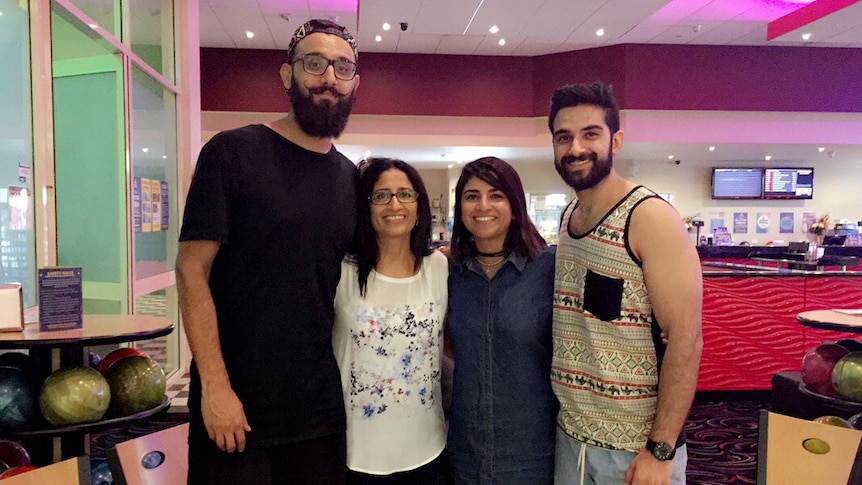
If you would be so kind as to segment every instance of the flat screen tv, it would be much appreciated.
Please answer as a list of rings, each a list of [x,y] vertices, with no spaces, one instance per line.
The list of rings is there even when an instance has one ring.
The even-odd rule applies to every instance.
[[[763,199],[812,199],[813,195],[813,168],[764,168],[763,185]]]
[[[760,199],[762,196],[763,180],[763,168],[713,168],[712,181],[712,199]]]

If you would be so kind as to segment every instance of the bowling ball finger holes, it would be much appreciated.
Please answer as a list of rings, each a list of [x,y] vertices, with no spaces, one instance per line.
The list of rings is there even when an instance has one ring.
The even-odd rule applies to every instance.
[[[158,451],[152,451],[145,454],[142,459],[141,462],[142,467],[146,469],[154,469],[161,465],[165,460],[165,453]]]
[[[824,455],[830,452],[831,448],[829,444],[825,441],[821,439],[815,438],[809,438],[802,441],[802,445],[805,450],[813,454],[820,455]]]

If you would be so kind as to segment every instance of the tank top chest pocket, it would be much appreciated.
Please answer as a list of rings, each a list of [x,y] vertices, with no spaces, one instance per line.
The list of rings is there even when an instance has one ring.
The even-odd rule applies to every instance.
[[[621,305],[623,293],[624,280],[601,275],[588,269],[585,277],[584,298],[584,310],[588,311],[603,321],[611,321],[619,318],[621,311]]]

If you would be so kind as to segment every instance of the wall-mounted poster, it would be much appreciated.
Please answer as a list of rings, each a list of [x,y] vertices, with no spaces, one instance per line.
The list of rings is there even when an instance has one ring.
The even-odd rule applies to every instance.
[[[770,217],[771,213],[765,212],[758,212],[756,219],[756,233],[761,234],[767,233],[770,225]]]
[[[162,203],[161,200],[161,183],[157,180],[150,180],[151,198],[151,211],[152,215],[151,224],[151,232],[157,232],[162,230],[161,218]]]
[[[141,177],[134,177],[133,182],[133,229],[136,234],[142,232],[141,203]]]
[[[160,181],[161,193],[161,230],[164,231],[169,228],[169,192],[168,183],[164,181]]]
[[[794,213],[790,212],[781,212],[779,219],[779,233],[794,233]]]
[[[735,212],[733,216],[733,234],[748,234],[748,212]]]
[[[152,205],[151,207],[152,196],[150,179],[145,178],[141,178],[141,206],[142,228],[142,232],[152,232]]]
[[[811,232],[810,229],[811,225],[815,223],[817,219],[816,212],[811,212],[806,211],[802,213],[802,226],[801,230],[806,233]]]

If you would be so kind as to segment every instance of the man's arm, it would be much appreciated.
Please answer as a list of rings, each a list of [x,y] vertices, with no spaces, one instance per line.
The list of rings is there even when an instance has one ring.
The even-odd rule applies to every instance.
[[[209,437],[225,452],[243,451],[246,443],[245,433],[251,430],[244,413],[242,404],[232,389],[221,350],[215,307],[209,287],[209,278],[212,265],[219,248],[219,243],[212,241],[188,241],[180,243],[176,267],[178,294],[184,329],[202,382],[202,415]]]
[[[649,437],[652,441],[669,443],[674,445],[684,426],[695,393],[703,343],[701,327],[702,309],[702,275],[699,257],[677,212],[663,200],[651,199],[645,201],[635,210],[631,220],[629,236],[633,251],[643,263],[643,273],[655,317],[666,335],[668,341],[660,371],[658,405],[654,423]],[[642,451],[632,464],[626,483],[670,483],[670,462],[658,462],[649,451]],[[648,476],[653,480],[658,479],[655,474],[668,474],[657,481],[642,481]]]

